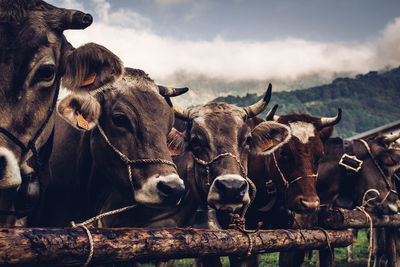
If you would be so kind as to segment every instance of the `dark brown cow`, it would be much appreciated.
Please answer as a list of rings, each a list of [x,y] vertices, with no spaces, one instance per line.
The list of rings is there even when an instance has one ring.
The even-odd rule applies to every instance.
[[[308,213],[316,211],[319,207],[319,198],[315,189],[318,164],[323,155],[324,142],[329,138],[324,129],[333,125],[339,122],[341,117],[341,109],[336,117],[330,118],[325,118],[315,117],[305,114],[301,115],[297,114],[290,114],[277,116],[273,114],[278,106],[275,106],[267,117],[267,120],[272,120],[287,126],[291,136],[274,153],[264,156],[249,154],[249,177],[258,185],[257,188],[260,193],[257,197],[255,203],[251,209],[255,211],[263,207],[266,203],[265,198],[267,195],[266,183],[268,178],[272,179],[273,183],[277,186],[278,190],[285,200],[287,208],[298,213]],[[256,119],[259,121],[253,120],[254,124],[260,123],[261,119]]]
[[[312,222],[303,220],[313,218],[313,213],[318,210],[320,204],[316,189],[316,184],[318,164],[323,155],[324,144],[332,132],[332,126],[338,123],[341,118],[341,109],[336,117],[328,118],[314,117],[307,114],[291,114],[276,116],[274,114],[278,106],[276,105],[266,117],[267,121],[272,120],[284,125],[289,129],[290,135],[284,143],[272,154],[264,156],[249,154],[249,176],[256,185],[257,193],[254,203],[250,207],[246,215],[246,224],[249,229],[254,229],[261,220],[265,229],[295,227],[305,227]],[[285,260],[292,258],[283,253],[279,265],[291,264]],[[255,118],[251,122],[252,128],[263,120],[259,118]],[[293,217],[289,212],[296,213],[295,221],[293,224]],[[267,182],[270,178],[273,183]],[[253,264],[258,264],[256,260]]]
[[[69,95],[58,104],[58,110],[61,116],[57,116],[55,131],[53,152],[50,158],[50,166],[51,182],[45,194],[45,206],[36,225],[47,226],[66,226],[72,220],[79,221],[106,211],[134,204],[150,207],[161,208],[176,206],[183,195],[185,188],[182,179],[178,176],[175,164],[172,161],[167,145],[167,137],[173,126],[174,118],[172,110],[160,94],[172,96],[166,87],[158,87],[143,71],[126,68],[122,78],[94,96]],[[120,217],[133,218],[121,213],[121,216],[112,216],[102,220],[102,226],[116,226],[123,224],[132,225],[136,218],[129,224]],[[86,118],[87,130],[81,130],[80,113]],[[182,88],[175,95],[186,92],[188,88]]]
[[[343,147],[343,140],[340,138],[333,138],[329,139],[325,147],[325,157],[320,161],[317,188],[322,204],[350,209],[363,205],[363,199],[367,201],[366,209],[370,211],[386,214],[398,213],[399,208],[396,203],[398,199],[397,192],[391,178],[396,169],[400,167],[400,150],[389,148],[389,145],[399,136],[389,137],[383,135],[364,140],[360,139],[351,140],[351,145],[353,152],[348,155],[353,156],[360,160],[361,165],[358,171],[348,170],[339,163],[344,154]]]
[[[379,135],[365,140],[361,139],[356,139],[351,141],[338,138],[331,138],[327,143],[325,149],[325,156],[320,164],[317,188],[323,204],[329,207],[340,207],[349,209],[353,209],[357,206],[364,206],[368,212],[387,214],[397,213],[399,210],[399,198],[396,186],[391,178],[400,167],[400,150],[396,147],[391,147],[394,141],[400,138],[400,136],[391,136]],[[375,231],[376,250],[374,252],[377,264],[379,263],[382,256],[390,251],[391,247],[387,246],[386,242],[392,242],[396,243],[398,234],[395,229],[390,229],[390,238],[384,237],[388,235],[385,231],[379,230]],[[357,167],[361,168],[357,171],[349,169],[339,164],[345,153],[344,142],[349,143],[345,146],[351,147],[351,152],[347,152],[349,156],[355,157],[359,162],[355,161],[346,161],[352,168]],[[321,258],[321,262],[324,262],[325,258]],[[390,255],[395,256],[392,250]]]
[[[117,79],[122,72],[123,67],[119,59],[104,47],[91,43],[75,49],[66,41],[63,31],[69,29],[84,29],[92,23],[92,16],[79,11],[57,8],[39,0],[0,0],[0,118],[0,189],[14,188],[20,185],[25,176],[25,184],[38,174],[38,150],[48,141],[53,129],[53,109],[58,93],[61,77],[63,86],[75,91],[91,91]],[[0,195],[2,209],[9,210],[12,205],[10,198],[6,193],[15,193],[2,191]],[[33,191],[38,189],[31,188],[27,191]],[[37,173],[32,176],[34,169]],[[22,187],[29,188],[30,184]]]

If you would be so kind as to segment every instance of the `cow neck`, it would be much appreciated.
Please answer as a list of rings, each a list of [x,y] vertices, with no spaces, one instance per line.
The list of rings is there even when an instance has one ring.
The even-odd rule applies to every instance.
[[[301,180],[305,179],[309,179],[311,178],[316,180],[318,175],[319,174],[315,174],[300,176],[290,181],[287,180],[284,175],[280,168],[276,158],[275,152],[273,152],[272,155],[274,163],[275,166],[279,174],[282,181],[283,182],[284,198],[287,199],[287,192],[290,186],[295,183]]]
[[[172,162],[168,160],[157,158],[150,158],[131,160],[128,156],[124,154],[112,144],[102,128],[98,122],[97,127],[102,136],[110,148],[118,155],[122,162],[126,165],[128,173],[128,178],[131,185],[131,187],[133,195],[135,190],[134,191],[133,177],[132,168],[133,166],[142,165],[140,166],[146,165],[153,164],[151,165],[158,164],[163,164],[168,165],[174,167],[176,171],[177,169],[176,165]]]
[[[368,153],[369,156],[373,162],[375,166],[379,171],[385,182],[386,186],[388,190],[387,194],[385,196],[382,200],[378,205],[382,204],[382,203],[386,200],[390,193],[398,194],[399,193],[395,190],[391,188],[388,177],[386,175],[378,162],[377,162],[372,153],[370,147],[366,141],[362,139],[358,139],[366,149]],[[378,190],[374,189],[372,190],[376,190],[379,194],[377,195],[380,195],[380,193]]]
[[[13,134],[7,130],[0,126],[0,132],[13,142],[15,144],[21,148],[21,157],[25,156],[30,150],[33,156],[34,162],[34,167],[33,165],[34,172],[29,174],[21,174],[22,183],[29,183],[38,180],[39,186],[39,199],[43,198],[41,193],[42,183],[42,168],[43,164],[40,158],[39,152],[36,146],[36,141],[41,135],[48,124],[54,112],[56,105],[60,89],[60,78],[57,78],[56,83],[56,90],[54,95],[51,106],[49,110],[46,118],[38,130],[33,138],[26,145],[21,141]],[[23,217],[31,213],[36,210],[40,201],[31,208],[23,210],[13,210],[15,211],[0,210],[0,215],[12,215],[20,217]],[[54,132],[54,125],[53,130]]]
[[[205,186],[209,191],[211,178],[210,175],[210,165],[211,165],[218,160],[225,157],[230,157],[234,159],[239,166],[241,171],[242,175],[246,180],[252,188],[252,193],[249,204],[246,205],[243,210],[241,215],[242,219],[244,217],[246,213],[248,208],[251,204],[255,198],[256,192],[256,188],[253,182],[248,178],[247,173],[244,167],[241,163],[239,157],[238,157],[231,153],[227,152],[228,153],[223,153],[219,154],[209,161],[205,161],[196,157],[193,153],[191,153],[194,161],[195,162],[200,165],[206,168],[207,178],[207,180],[205,184]],[[194,167],[194,173],[195,179],[197,182],[197,173],[195,168]]]

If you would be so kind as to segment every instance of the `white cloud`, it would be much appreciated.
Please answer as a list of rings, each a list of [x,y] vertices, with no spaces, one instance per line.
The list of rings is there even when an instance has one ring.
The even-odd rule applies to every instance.
[[[69,41],[76,46],[88,42],[97,42],[107,47],[119,56],[127,66],[144,69],[153,79],[166,83],[174,81],[174,74],[181,72],[206,77],[224,79],[229,81],[248,80],[260,80],[265,81],[273,79],[293,80],[308,74],[321,74],[331,78],[338,73],[363,73],[388,66],[395,67],[400,66],[400,18],[390,23],[375,40],[368,43],[334,43],[314,42],[300,39],[288,38],[284,40],[266,42],[246,41],[227,41],[219,37],[209,41],[193,41],[162,37],[151,31],[151,20],[142,16],[131,10],[119,10],[111,13],[109,2],[102,0],[90,0],[95,6],[95,11],[98,16],[92,26],[82,31],[70,31],[66,32]],[[156,0],[166,3],[180,0]],[[65,0],[64,3],[75,4],[73,0]]]
[[[193,2],[193,0],[155,0],[156,3],[162,5],[172,5],[185,3],[189,2]]]
[[[387,25],[383,32],[382,37],[378,40],[376,48],[372,62],[376,62],[379,67],[383,67],[387,66],[391,67],[400,65],[400,17]]]

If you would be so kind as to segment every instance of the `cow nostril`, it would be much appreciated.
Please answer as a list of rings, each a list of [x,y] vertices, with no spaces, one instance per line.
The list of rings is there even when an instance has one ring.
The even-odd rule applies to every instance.
[[[220,191],[224,191],[226,190],[226,186],[224,184],[222,180],[218,179],[216,179],[214,185],[215,183],[215,187]]]
[[[244,193],[247,189],[247,182],[244,182],[243,185],[240,186],[239,191],[240,193]]]
[[[5,156],[0,156],[0,179],[3,179],[5,177],[5,173],[7,165],[7,160]]]
[[[167,202],[177,202],[183,195],[185,191],[185,188],[183,184],[172,182],[167,182],[161,181],[157,183],[157,188],[162,196],[164,197]]]
[[[168,196],[169,195],[171,194],[173,190],[168,184],[168,183],[161,181],[158,183],[157,184],[157,189],[164,194]]]

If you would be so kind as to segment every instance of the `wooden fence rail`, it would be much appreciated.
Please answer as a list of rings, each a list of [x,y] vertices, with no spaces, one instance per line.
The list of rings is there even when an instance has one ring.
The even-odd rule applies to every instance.
[[[322,212],[320,215],[320,221],[321,226],[331,229],[337,229],[360,228],[370,228],[370,223],[365,213],[359,210],[349,210],[338,208]],[[378,215],[370,213],[370,216],[372,220],[373,227],[400,227],[400,214],[388,215]]]
[[[343,247],[352,243],[353,237],[349,231],[315,230],[262,230],[252,233],[247,233],[237,230],[210,230],[183,228],[159,229],[141,229],[127,228],[111,229],[104,228],[100,229],[90,229],[94,242],[94,249],[93,262],[97,263],[118,262],[136,260],[148,260],[188,258],[210,255],[245,255],[249,252],[254,253],[260,253],[282,251],[292,249],[319,249],[327,247],[327,235],[332,247]],[[78,228],[0,228],[0,265],[7,264],[14,264],[32,266],[36,264],[52,265],[72,265],[84,263],[89,253],[88,237],[82,229]]]

